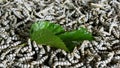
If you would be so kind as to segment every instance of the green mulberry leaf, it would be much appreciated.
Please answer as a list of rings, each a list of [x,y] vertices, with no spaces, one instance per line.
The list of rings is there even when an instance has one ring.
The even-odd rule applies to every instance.
[[[41,29],[47,29],[52,32],[52,33],[57,34],[65,32],[63,26],[62,28],[59,24],[55,24],[51,22],[47,21],[39,21],[35,23],[31,26],[31,28],[30,33],[34,33],[32,32],[37,31]]]
[[[69,32],[66,32],[62,34],[58,35],[58,38],[59,36],[62,40],[67,41],[78,41],[89,40],[93,40],[93,37],[91,33],[87,31],[88,30],[82,27],[81,26],[78,30],[74,30]]]
[[[73,42],[80,42],[78,41],[82,42],[84,40],[92,40],[94,39],[91,33],[86,30],[88,29],[86,29],[82,27],[81,26],[78,30],[68,31],[70,32],[65,32],[64,28],[59,25],[60,24],[55,24],[51,22],[47,21],[41,21],[34,23],[31,27],[30,32],[30,36],[31,40],[37,41],[35,42],[38,44],[49,45],[49,46],[62,49],[69,52],[73,51],[74,48],[77,44]]]
[[[31,39],[35,41],[36,41],[37,44],[41,44],[46,45],[53,47],[62,49],[69,52],[69,51],[63,41],[58,37],[53,34],[50,30],[46,29],[40,29],[36,31],[33,31],[35,32],[31,34]]]
[[[75,44],[71,41],[64,41],[64,42],[66,46],[69,50],[71,53],[73,51],[75,46],[77,45]]]
[[[32,40],[36,41],[37,44],[49,45],[49,46],[58,48],[62,49],[66,51],[69,51],[62,40],[54,34],[58,34],[64,32],[64,30],[60,25],[56,24],[46,21],[40,21],[38,22],[37,22],[33,24],[32,25],[30,31],[30,36]]]

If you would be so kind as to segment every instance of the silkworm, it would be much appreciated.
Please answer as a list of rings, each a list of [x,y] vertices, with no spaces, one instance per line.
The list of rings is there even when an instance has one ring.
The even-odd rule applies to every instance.
[[[50,67],[46,65],[42,65],[41,68],[50,68]]]
[[[4,65],[6,64],[0,63],[0,67],[2,68],[6,68],[8,66]]]
[[[38,46],[34,40],[33,45],[34,49],[35,47],[35,51],[38,51],[39,50]]]
[[[2,54],[0,59],[3,60],[7,54],[11,51],[15,49],[16,48],[12,48],[3,53]]]
[[[3,25],[7,26],[7,24],[11,21],[7,20],[5,21],[3,22],[5,23],[2,22]]]
[[[18,40],[18,39],[14,33],[14,36],[10,38],[12,39],[10,40]]]
[[[20,47],[17,49],[16,49],[14,53],[17,54],[19,53],[22,48],[22,46]]]
[[[7,58],[12,58],[10,59],[15,58],[16,54],[11,54],[7,55]]]
[[[32,51],[26,54],[24,54],[24,56],[29,57],[29,56],[33,56],[35,53],[35,51]]]
[[[119,34],[120,36],[120,31],[116,30],[118,29],[113,28],[112,31],[115,37],[118,38],[120,37]]]
[[[21,50],[22,54],[23,53],[29,49],[29,47],[23,47]]]
[[[22,21],[14,25],[15,27],[16,28],[17,28],[21,25],[25,23],[26,22]]]
[[[60,65],[61,66],[65,66],[63,65],[67,66],[72,64],[71,63],[67,61],[59,61],[54,63],[54,68],[55,68],[55,67]]]
[[[108,54],[108,57],[110,57],[105,60],[98,62],[97,63],[98,66],[101,65],[101,67],[107,66],[105,65],[110,62],[112,59],[114,55],[114,52],[112,52]]]
[[[37,64],[42,64],[48,57],[49,56],[46,56],[42,57],[40,60],[34,61],[30,64],[36,65]]]
[[[120,64],[118,63],[109,67],[112,68],[119,68],[120,66]]]
[[[80,59],[80,54],[74,53],[74,57],[78,59]]]
[[[116,49],[116,50],[120,49],[120,46],[118,45],[116,45],[112,47],[112,49]]]
[[[118,61],[120,60],[120,56],[116,56],[112,59]]]
[[[109,17],[111,16],[109,15],[113,15],[112,14],[114,10],[115,9],[111,9],[111,11],[106,15]]]
[[[114,53],[116,54],[120,54],[120,50],[115,50]]]
[[[0,44],[1,46],[4,45],[5,42],[4,38],[2,41],[2,38]]]
[[[11,37],[9,37],[6,41],[6,42],[8,45],[11,41]]]
[[[28,9],[27,11],[25,7],[21,7],[23,10],[23,14],[24,16],[29,18],[30,17]],[[32,17],[33,17],[33,16],[32,15]]]
[[[3,49],[7,49],[5,48],[9,47],[9,45],[4,45],[0,46],[1,51]]]
[[[45,54],[46,52],[44,48],[40,49],[39,55],[40,54]],[[41,45],[40,44],[40,46],[41,46]]]
[[[58,49],[54,52],[52,52],[52,55],[51,55],[49,63],[52,63],[53,62],[53,58],[55,58],[54,61],[59,61],[55,59],[58,59],[55,57],[57,53],[59,53],[63,50],[59,49]]]
[[[74,54],[70,54],[72,55],[68,54],[68,58],[71,63],[78,63],[80,61],[77,59],[74,60]]]
[[[63,61],[67,59],[64,58],[59,58],[58,61]]]
[[[111,33],[111,32],[113,29],[113,27],[117,27],[117,23],[118,22],[114,21],[110,24],[109,31],[110,35]]]
[[[114,42],[113,40],[111,44],[113,45],[120,42],[120,40],[114,40]]]
[[[31,2],[27,3],[26,1],[24,4],[28,11],[32,11],[32,8],[30,4],[33,4]]]
[[[28,51],[31,52],[32,50],[32,46],[31,41],[32,40],[28,39],[28,44],[29,46]]]
[[[31,57],[27,56],[29,57],[24,57],[19,59],[18,61],[23,62],[28,61],[34,58],[32,57]]]
[[[84,50],[85,46],[87,43],[87,41],[83,41],[83,42],[79,49],[81,51],[81,55],[85,56],[84,55]]]
[[[84,65],[81,61],[81,63],[76,63],[78,64],[74,65],[75,66],[71,68],[78,68],[83,66]]]
[[[97,48],[100,50],[107,50],[107,48],[102,46],[105,44],[104,43],[104,41],[101,41],[100,44],[97,45]]]
[[[98,8],[103,8],[103,5],[99,4],[91,3],[91,6]]]
[[[98,31],[100,32],[102,36],[106,36],[107,34],[109,36],[111,34],[105,31],[104,32],[104,28],[102,26],[101,29]]]
[[[18,62],[13,65],[18,66],[22,68],[30,68],[30,65],[28,64],[23,64]]]
[[[50,52],[51,49],[48,45],[47,48],[47,52]]]
[[[93,60],[94,58],[94,56],[93,55],[89,55],[87,58],[88,61],[86,62],[89,62]]]
[[[119,20],[120,14],[119,10],[120,6],[120,0],[92,0],[94,1],[88,0],[65,0],[67,1],[61,0],[47,0],[49,1],[41,0],[4,0],[0,5],[0,57],[0,67],[2,68],[6,68],[8,67],[13,68],[17,67],[22,68],[32,68],[36,67],[43,68],[49,68],[53,67],[58,68],[110,68],[119,68],[120,66],[119,62],[120,60],[120,44],[119,46],[120,40],[119,42],[120,34],[120,24]],[[64,30],[70,30],[75,29],[81,26],[85,27],[90,30],[89,31],[93,33],[95,40],[91,41],[86,41],[86,40],[81,44],[80,45],[75,47],[73,52],[72,53],[72,54],[60,49],[55,50],[48,46],[40,45],[36,44],[34,41],[28,40],[27,44],[25,46],[21,46],[21,43],[24,42],[22,35],[29,32],[24,31],[24,29],[29,29],[29,26],[30,28],[32,22],[36,21],[40,21],[41,20],[51,20],[51,21],[61,25],[66,29]],[[18,29],[21,33],[23,31],[21,34],[17,33]],[[29,35],[26,36],[29,37]]]
[[[10,45],[12,46],[16,46],[20,44],[21,42],[22,41],[18,41]]]
[[[15,8],[10,9],[13,11],[14,15],[15,15],[19,18],[22,19],[24,17],[21,13],[20,10],[19,10]]]

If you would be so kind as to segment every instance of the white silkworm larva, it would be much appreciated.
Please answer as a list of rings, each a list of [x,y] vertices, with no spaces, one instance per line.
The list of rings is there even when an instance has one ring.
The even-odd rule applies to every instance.
[[[32,40],[28,39],[28,44],[29,46],[28,51],[31,52],[32,50],[32,46],[31,41]]]
[[[22,53],[28,50],[29,48],[30,47],[25,47],[21,49],[21,51]]]
[[[33,41],[33,45],[36,51],[40,50],[39,49],[38,46],[35,41]]]
[[[71,63],[67,61],[57,61],[59,62],[55,62],[54,65],[55,66],[59,66],[57,65],[65,66],[63,65],[67,66],[65,65],[71,65]]]
[[[26,54],[23,55],[27,57],[34,55],[35,53],[35,51],[31,51],[33,52],[30,52]]]
[[[16,46],[20,44],[21,42],[22,41],[18,41],[10,45],[12,46]]]
[[[76,64],[73,68],[78,68],[84,65],[82,64],[84,63],[80,63]]]
[[[111,44],[113,45],[120,42],[120,40],[114,40],[114,42],[113,40]]]
[[[23,64],[18,62],[16,63],[15,64],[15,65],[20,67],[23,68],[30,68],[30,65],[28,64]]]
[[[0,63],[0,67],[2,68],[6,68],[8,66],[4,65],[6,64]]]
[[[45,56],[43,57],[39,60],[38,61],[34,61],[30,64],[36,65],[37,64],[42,64],[48,57],[49,56]]]
[[[4,49],[10,46],[8,45],[2,45],[1,47],[0,45],[0,50]]]
[[[74,53],[74,56],[78,59],[80,59],[80,54]]]
[[[71,63],[78,63],[80,61],[78,59],[74,60],[74,55],[73,52],[70,56],[70,54],[68,54],[68,58]]]
[[[7,54],[11,51],[15,49],[16,48],[12,48],[3,53],[2,54],[0,59],[3,60],[5,58],[6,54]]]
[[[24,57],[19,59],[20,62],[27,61],[31,60],[33,57]]]
[[[14,54],[11,54],[7,55],[8,60],[12,61],[13,60],[15,59],[16,54],[12,53]]]

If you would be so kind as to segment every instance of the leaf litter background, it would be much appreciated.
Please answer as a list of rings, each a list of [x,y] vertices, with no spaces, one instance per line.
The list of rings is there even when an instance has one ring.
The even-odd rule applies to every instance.
[[[0,67],[9,68],[13,68],[17,67],[22,68],[39,68],[37,67],[46,68],[97,68],[115,68],[120,67],[120,15],[120,0],[0,0]],[[80,43],[78,47],[76,47],[72,53],[67,53],[61,49],[57,49],[51,48],[48,46],[39,46],[34,42],[29,39],[29,31],[31,24],[36,21],[40,21],[38,20],[45,20],[52,21],[52,22],[60,24],[62,26],[67,30],[72,30],[77,28],[80,26],[86,27],[93,34],[95,38],[95,40],[90,42],[90,41],[85,40],[81,45]],[[24,43],[28,43],[24,45],[23,46]]]

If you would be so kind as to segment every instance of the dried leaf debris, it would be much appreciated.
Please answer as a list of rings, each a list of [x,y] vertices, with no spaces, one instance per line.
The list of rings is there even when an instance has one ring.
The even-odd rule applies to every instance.
[[[99,68],[104,67],[111,68],[120,67],[120,0],[0,0],[0,67],[6,68],[8,67],[15,68],[13,67],[28,68],[39,68],[37,67],[46,68],[52,68],[50,67],[57,68],[85,68],[83,67],[92,68]],[[92,32],[95,37],[95,40],[91,42],[86,40],[78,47],[75,47],[74,51],[72,53],[68,53],[60,49],[55,49],[51,48],[48,46],[40,46],[35,43],[35,42],[30,40],[29,37],[29,30],[31,25],[34,21],[38,21],[39,20],[44,20],[53,21],[51,22],[57,23],[61,25],[67,30],[71,30],[76,29],[80,26],[86,27],[90,32]],[[23,44],[26,43],[28,44]]]

